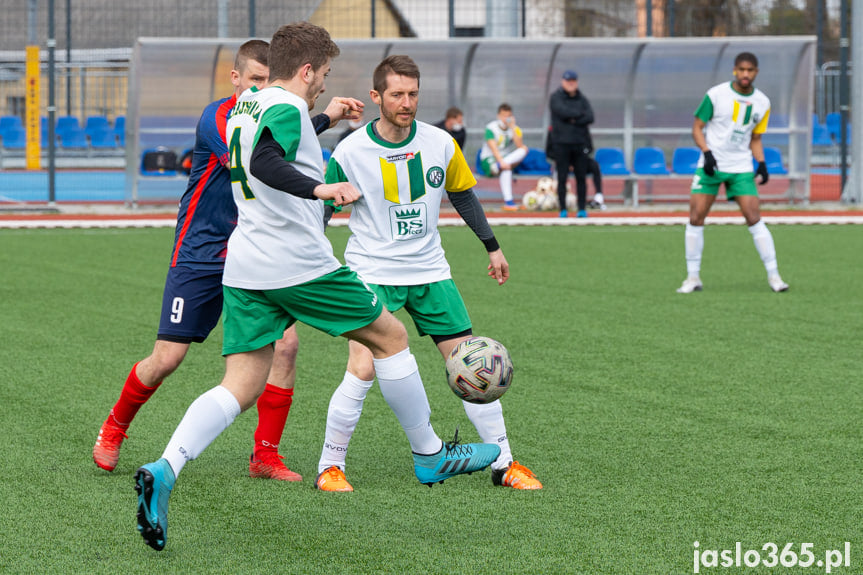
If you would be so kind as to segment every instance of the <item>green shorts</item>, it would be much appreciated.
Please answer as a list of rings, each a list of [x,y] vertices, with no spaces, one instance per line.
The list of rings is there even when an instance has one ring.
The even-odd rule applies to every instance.
[[[703,194],[718,195],[718,191],[721,184],[725,184],[726,192],[726,197],[730,200],[737,196],[757,196],[758,194],[753,172],[735,173],[731,173],[716,171],[713,176],[708,176],[704,171],[702,167],[697,168],[691,184],[691,194]]]
[[[480,161],[480,168],[483,173],[486,177],[493,177],[497,175],[494,172],[493,167],[497,163],[493,155],[486,158]]]
[[[408,286],[393,286],[370,284],[370,286],[379,296],[386,308],[393,313],[404,307],[411,316],[420,335],[455,335],[471,328],[471,322],[464,302],[453,280],[449,279],[433,283]]]
[[[304,323],[333,336],[367,326],[380,316],[384,309],[379,297],[348,267],[343,266],[337,270],[311,281],[294,286],[270,290],[252,290],[223,286],[224,299],[223,308],[223,355],[252,351],[273,343],[282,337],[284,330],[297,321]]]

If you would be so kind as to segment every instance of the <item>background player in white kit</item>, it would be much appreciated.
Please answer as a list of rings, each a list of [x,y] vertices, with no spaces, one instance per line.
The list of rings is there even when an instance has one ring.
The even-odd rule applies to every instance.
[[[415,119],[418,103],[420,71],[410,57],[396,54],[383,60],[374,71],[371,99],[380,107],[381,117],[350,135],[336,147],[327,169],[327,182],[349,182],[359,188],[363,197],[352,206],[349,225],[353,233],[345,249],[345,260],[377,294],[392,313],[403,307],[411,314],[420,335],[429,335],[444,357],[471,334],[471,324],[465,304],[451,277],[450,268],[442,248],[437,226],[444,190],[455,208],[484,244],[489,254],[488,272],[501,286],[509,278],[509,266],[471,188],[477,183],[458,145],[447,132]],[[326,491],[353,491],[344,474],[347,446],[361,414],[364,400],[373,383],[376,371],[371,350],[356,341],[349,341],[350,355],[344,379],[330,401],[325,439],[316,487]],[[500,401],[480,405],[464,402],[464,408],[485,444],[501,446],[501,454],[492,465],[492,483],[519,489],[540,489],[542,485],[528,468],[513,461]]]
[[[696,111],[692,131],[694,142],[703,152],[691,186],[690,207],[690,219],[685,232],[685,255],[688,275],[677,292],[688,293],[701,290],[700,268],[704,244],[704,222],[717,196],[720,185],[725,184],[727,198],[735,200],[741,210],[767,273],[769,286],[775,292],[787,291],[789,286],[780,278],[773,238],[760,216],[760,205],[753,172],[753,157],[759,163],[756,172],[761,178],[761,184],[767,183],[769,176],[764,158],[761,136],[766,130],[770,111],[770,99],[753,85],[758,72],[758,61],[755,55],[745,52],[736,56],[734,64],[734,80],[717,85],[709,90]]]
[[[144,465],[136,473],[138,529],[147,544],[160,551],[166,545],[168,500],[178,474],[187,462],[196,458],[242,411],[253,405],[265,386],[275,342],[287,327],[298,320],[328,333],[357,339],[372,350],[382,393],[407,434],[413,453],[415,475],[425,484],[485,468],[499,456],[500,447],[485,444],[445,445],[430,426],[430,410],[414,357],[408,348],[405,326],[384,309],[378,297],[336,259],[324,234],[324,204],[320,200],[332,200],[336,206],[352,203],[361,195],[350,183],[323,184],[322,152],[308,112],[323,92],[331,61],[340,51],[324,29],[304,21],[281,27],[272,38],[269,54],[270,86],[259,91],[247,91],[239,98],[227,125],[233,192],[238,208],[238,223],[230,238],[224,274],[223,353],[226,357],[226,371],[222,383],[193,401],[158,461]]]

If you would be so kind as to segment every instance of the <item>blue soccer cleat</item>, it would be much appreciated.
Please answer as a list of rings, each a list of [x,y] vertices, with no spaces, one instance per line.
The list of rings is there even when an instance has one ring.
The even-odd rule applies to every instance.
[[[138,495],[137,519],[139,532],[149,546],[156,550],[162,550],[166,544],[168,523],[167,518],[168,499],[175,483],[175,475],[170,465],[166,459],[162,458],[155,462],[144,465],[137,470],[135,477],[136,484],[135,489]]]
[[[445,442],[440,451],[432,455],[423,455],[413,453],[415,473],[421,483],[431,486],[435,483],[441,483],[448,478],[462,474],[467,474],[484,469],[497,459],[500,454],[500,447],[496,445],[480,443],[462,445],[458,443],[458,428],[453,441],[449,443]]]
[[[582,210],[578,210],[576,218],[587,218],[588,216],[586,210],[580,209]]]

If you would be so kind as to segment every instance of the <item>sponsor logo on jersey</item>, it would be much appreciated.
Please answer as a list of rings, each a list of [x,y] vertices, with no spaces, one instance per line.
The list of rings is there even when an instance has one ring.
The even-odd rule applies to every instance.
[[[406,241],[423,237],[427,235],[427,218],[426,205],[423,203],[415,203],[390,206],[389,210],[392,236],[395,241]]]
[[[386,160],[389,162],[405,161],[414,159],[415,155],[413,152],[406,152],[408,153],[403,153],[386,156]]]

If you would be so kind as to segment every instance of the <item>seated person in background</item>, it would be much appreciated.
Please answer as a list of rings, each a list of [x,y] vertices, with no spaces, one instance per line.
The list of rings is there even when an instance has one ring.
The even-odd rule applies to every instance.
[[[518,205],[513,201],[512,190],[513,168],[524,159],[528,151],[522,140],[522,130],[517,126],[510,104],[502,103],[498,108],[497,119],[487,125],[485,131],[485,141],[480,153],[480,166],[484,174],[488,177],[499,175],[500,186],[504,201],[503,209],[510,211],[518,210]]]
[[[458,107],[450,107],[446,112],[444,119],[434,125],[446,131],[451,135],[463,151],[466,135],[463,117],[463,113]]]

